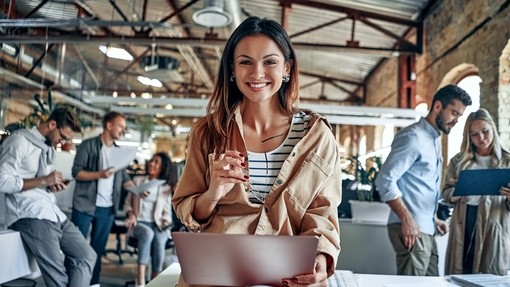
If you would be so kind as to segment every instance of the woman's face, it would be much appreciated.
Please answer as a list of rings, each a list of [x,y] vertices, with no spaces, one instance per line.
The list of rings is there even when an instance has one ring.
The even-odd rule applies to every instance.
[[[272,98],[280,88],[282,84],[282,76],[289,76],[291,64],[286,62],[283,54],[275,42],[269,37],[262,35],[256,35],[243,38],[236,47],[234,53],[234,74],[236,83],[239,89],[247,99],[253,102],[263,102]]]
[[[162,165],[162,161],[160,157],[158,156],[153,156],[148,163],[147,168],[147,172],[150,177],[156,178],[160,176],[161,172]]]
[[[494,138],[494,135],[490,124],[483,120],[474,120],[470,125],[469,129],[469,133],[470,139],[474,146],[476,147],[477,153],[484,155],[488,155],[490,152],[490,147],[492,142]]]

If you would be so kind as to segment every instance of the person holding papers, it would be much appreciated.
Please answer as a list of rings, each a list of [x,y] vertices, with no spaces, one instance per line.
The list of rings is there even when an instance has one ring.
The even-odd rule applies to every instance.
[[[490,114],[483,108],[468,115],[464,129],[464,136],[461,146],[461,151],[452,158],[448,167],[442,191],[442,196],[446,202],[451,204],[454,208],[453,214],[450,223],[451,230],[448,243],[446,259],[446,274],[455,274],[488,273],[506,275],[510,267],[510,186],[501,186],[499,190],[500,196],[454,196],[457,180],[461,171],[467,169],[510,168],[510,153],[504,149],[499,138],[496,126]]]
[[[152,157],[147,165],[147,175],[143,176],[136,176],[132,179],[138,187],[146,183],[147,189],[138,191],[133,189],[128,194],[125,201],[124,210],[127,214],[127,218],[125,222],[126,227],[131,229],[132,236],[138,239],[137,247],[138,251],[136,286],[141,287],[145,285],[146,271],[150,256],[152,261],[151,270],[152,270],[151,279],[157,276],[162,270],[165,252],[165,245],[168,239],[168,228],[171,224],[171,195],[175,187],[176,178],[171,176],[171,161],[167,153],[159,152]]]
[[[297,274],[292,278],[282,278],[282,285],[291,286],[326,285],[328,276],[333,275],[340,248],[337,209],[341,199],[341,162],[337,143],[325,117],[313,112],[298,109],[298,63],[288,35],[281,25],[272,20],[250,17],[241,23],[227,42],[222,56],[214,91],[209,101],[207,116],[199,120],[193,128],[189,138],[186,162],[173,198],[173,202],[177,215],[190,230],[197,232],[273,235],[317,236],[319,240],[315,261],[315,270],[309,274]],[[181,276],[179,286],[186,286]]]
[[[126,124],[125,118],[122,114],[115,112],[109,112],[102,118],[103,130],[99,136],[85,140],[78,146],[72,169],[72,174],[76,181],[73,198],[72,221],[86,238],[91,225],[90,244],[97,254],[97,258],[90,284],[98,287],[101,267],[101,258],[105,249],[109,233],[119,206],[121,191],[121,187],[128,188],[134,186],[125,168],[134,158],[121,157],[127,162],[125,167],[120,169],[122,160],[116,155],[121,148],[114,141],[120,139],[125,132]]]

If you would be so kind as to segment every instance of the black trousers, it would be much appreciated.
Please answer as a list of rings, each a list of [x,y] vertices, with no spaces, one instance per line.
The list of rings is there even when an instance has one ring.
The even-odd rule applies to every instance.
[[[463,261],[463,274],[469,274],[473,273],[473,269],[475,245],[476,223],[478,207],[479,206],[467,205],[466,214],[465,231],[464,238]]]

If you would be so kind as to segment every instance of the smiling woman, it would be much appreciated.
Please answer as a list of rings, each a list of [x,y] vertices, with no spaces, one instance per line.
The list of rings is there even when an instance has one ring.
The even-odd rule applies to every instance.
[[[309,274],[296,274],[295,281],[282,278],[282,283],[287,286],[305,286],[315,282],[326,283],[327,277],[333,274],[340,249],[337,210],[341,194],[340,157],[335,139],[329,125],[322,115],[294,107],[298,98],[298,63],[288,35],[281,25],[272,20],[250,17],[235,30],[225,46],[214,92],[209,102],[207,116],[197,121],[190,134],[186,164],[173,198],[176,213],[189,229],[203,232],[269,235],[319,236],[319,242],[315,259],[315,270]],[[265,282],[251,282],[252,286]],[[185,286],[182,279],[178,286]]]

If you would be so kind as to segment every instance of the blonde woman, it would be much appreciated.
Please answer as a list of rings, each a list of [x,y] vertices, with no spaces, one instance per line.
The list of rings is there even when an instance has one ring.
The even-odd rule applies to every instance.
[[[446,258],[446,274],[491,273],[501,275],[506,275],[510,265],[510,187],[502,186],[499,191],[502,196],[453,196],[457,180],[461,171],[467,169],[510,168],[510,153],[502,147],[494,122],[490,114],[483,108],[468,115],[464,130],[464,136],[460,152],[452,158],[448,168],[442,192],[442,196],[446,202],[451,204],[454,208],[450,224],[450,233]]]

